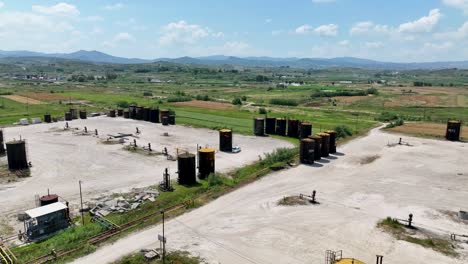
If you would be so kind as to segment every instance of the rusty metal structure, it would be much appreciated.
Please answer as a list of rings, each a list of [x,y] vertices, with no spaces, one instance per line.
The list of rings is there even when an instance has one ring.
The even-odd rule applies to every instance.
[[[265,119],[263,118],[255,118],[254,121],[254,135],[259,136],[264,136],[265,134]]]
[[[50,114],[48,113],[47,112],[44,116],[44,122],[47,123],[51,123],[52,122],[52,118]]]
[[[32,241],[41,239],[50,236],[58,231],[68,227],[70,224],[70,218],[68,204],[66,205],[60,202],[57,202],[39,207],[27,211],[24,213],[28,216],[28,220],[25,220],[24,224],[25,234],[28,240]]]
[[[24,140],[20,140],[16,141],[11,141],[6,143],[7,154],[8,164],[10,170],[19,170],[28,169],[29,167],[26,151],[26,141]]]
[[[123,116],[123,114],[124,110],[122,109],[117,109],[117,116],[119,116],[119,117]]]
[[[78,119],[78,113],[77,109],[71,108],[70,107],[69,111],[71,114],[72,119]]]
[[[337,152],[336,147],[337,149],[337,142],[336,144],[337,138],[337,132],[333,130],[328,130],[324,132],[330,135],[329,149],[329,153],[331,154],[335,154]]]
[[[311,134],[312,136],[312,124],[307,122],[301,122],[299,128],[299,138],[302,139],[308,138]]]
[[[305,139],[301,139],[300,146],[300,162],[303,164],[313,164],[314,162],[315,157],[314,154],[315,141],[313,139],[307,138],[303,138]]]
[[[298,138],[299,134],[299,121],[294,119],[288,119],[288,123],[287,136],[289,137]]]
[[[135,118],[138,120],[143,120],[143,107],[139,106],[136,107],[136,111]]]
[[[113,109],[109,111],[109,116],[108,114],[109,117],[114,118],[116,117],[116,111]]]
[[[54,203],[60,201],[58,200],[59,196],[55,194],[48,194],[39,198],[40,207],[41,206],[43,206]]]
[[[142,116],[142,120],[146,121],[150,121],[150,109],[146,107],[144,107],[142,111],[143,111],[142,114],[143,112]]]
[[[68,121],[72,121],[72,116],[71,112],[66,112],[65,115],[65,120]]]
[[[308,137],[313,140],[314,140],[314,160],[320,160],[321,158],[321,147],[322,137],[317,135],[312,135]]]
[[[164,118],[165,116],[169,118],[170,112],[170,111],[166,109],[162,109],[158,112],[160,112],[160,118],[162,123],[163,116]]]
[[[81,110],[80,109],[79,114],[80,119],[87,119],[87,114],[86,110]]]
[[[206,179],[210,174],[215,172],[215,149],[211,148],[202,148],[198,150],[198,164],[199,178],[202,179]]]
[[[124,110],[123,113],[123,117],[126,119],[130,118],[130,112],[128,110]]]
[[[186,153],[178,155],[178,183],[182,185],[191,185],[196,184],[196,156],[193,154],[189,153]]]
[[[155,109],[150,109],[150,122],[154,123],[158,123],[160,122],[159,113],[159,108]]]
[[[132,119],[136,119],[136,106],[134,105],[130,105],[129,108],[129,118]]]
[[[5,153],[4,138],[3,130],[1,128],[0,131],[0,155],[4,155]]]
[[[164,116],[161,118],[161,122],[163,126],[168,126],[169,124],[169,118],[168,116]]]
[[[321,145],[321,156],[324,157],[328,157],[330,152],[330,135],[326,133],[323,132],[318,134],[322,138]]]
[[[272,117],[267,117],[266,120],[265,133],[269,135],[272,135],[276,134],[276,118]]]
[[[276,134],[282,136],[286,136],[287,124],[287,123],[286,119],[277,119],[276,122]]]
[[[232,134],[232,130],[228,129],[223,129],[219,131],[219,136],[220,144],[219,142],[220,147],[220,151],[227,152],[232,152],[232,138],[233,140]]]
[[[460,141],[460,137],[461,133],[462,122],[458,120],[449,120],[447,123],[446,138],[447,140],[454,141]]]
[[[168,121],[170,125],[175,125],[176,123],[176,118],[175,114],[170,114],[168,117],[169,120]]]

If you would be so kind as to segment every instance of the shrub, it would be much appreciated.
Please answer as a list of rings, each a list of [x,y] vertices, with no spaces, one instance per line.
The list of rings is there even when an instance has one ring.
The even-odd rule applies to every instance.
[[[143,96],[153,96],[153,93],[151,92],[145,91],[144,93],[143,91]]]
[[[122,108],[127,108],[129,107],[129,103],[126,101],[121,101],[117,102],[117,107]]]
[[[349,136],[352,136],[353,134],[352,130],[347,126],[345,125],[338,125],[340,126],[336,126],[334,129],[337,133],[337,138],[345,138]]]
[[[235,105],[242,105],[242,101],[241,98],[236,98],[232,100],[232,104]]]
[[[399,126],[402,126],[404,124],[404,120],[402,119],[398,119],[396,120],[391,122],[385,127],[387,128],[391,128]]]
[[[259,108],[258,112],[260,113],[258,114],[267,114],[267,110],[266,109],[262,107],[263,108]]]
[[[185,96],[172,96],[167,98],[167,102],[182,102],[191,101],[192,99],[192,98]]]
[[[273,98],[275,99],[270,99],[269,103],[275,105],[292,106],[297,106],[298,104],[298,102],[296,100],[292,99],[287,99],[277,98]]]
[[[279,148],[274,151],[274,152],[265,154],[265,158],[259,163],[263,166],[269,166],[276,163],[281,162],[285,162],[291,160],[297,153],[297,148],[287,149],[289,148]]]
[[[223,185],[224,183],[224,182],[221,176],[216,175],[218,174],[212,173],[208,176],[207,181],[209,186],[214,186]]]
[[[388,112],[382,112],[376,119],[376,120],[384,122],[387,122],[399,119],[398,115],[396,113]]]
[[[197,95],[196,98],[196,100],[206,101],[210,101],[210,99],[208,95]]]

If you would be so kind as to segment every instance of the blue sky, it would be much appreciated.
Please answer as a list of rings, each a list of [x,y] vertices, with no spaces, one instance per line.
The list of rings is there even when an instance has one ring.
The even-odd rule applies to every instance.
[[[209,0],[158,0],[108,1],[104,0],[36,1],[23,0],[19,1],[0,0],[0,50],[28,50],[44,52],[70,52],[82,49],[102,51],[116,56],[146,58],[192,56],[203,56],[219,54],[239,56],[308,57],[337,57],[348,56],[398,62],[412,62],[451,60],[468,60],[468,0],[303,0],[241,0],[231,1]]]

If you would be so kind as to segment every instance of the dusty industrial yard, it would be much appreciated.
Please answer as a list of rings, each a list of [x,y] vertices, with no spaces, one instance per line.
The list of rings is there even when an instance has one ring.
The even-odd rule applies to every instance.
[[[166,222],[167,245],[169,249],[182,249],[201,256],[211,263],[324,263],[326,250],[343,250],[343,255],[357,258],[368,263],[375,263],[375,254],[384,255],[384,263],[418,264],[429,263],[460,264],[468,262],[468,243],[457,242],[459,258],[451,258],[424,247],[395,239],[375,226],[378,221],[388,216],[404,218],[413,212],[415,225],[422,230],[427,230],[443,237],[450,237],[450,233],[468,234],[468,223],[460,221],[447,213],[468,209],[468,145],[463,143],[404,137],[403,142],[410,145],[392,145],[399,141],[399,135],[385,133],[375,129],[366,136],[355,140],[338,149],[340,153],[312,166],[303,165],[290,169],[273,173],[256,182],[224,196],[205,206]],[[111,245],[104,246],[91,255],[78,260],[74,263],[112,262],[127,254],[146,248],[160,247],[156,236],[161,233],[161,226],[157,226],[121,239]],[[278,206],[277,203],[282,197],[302,193],[310,193],[316,189],[319,205],[287,207]],[[106,182],[100,173],[93,172],[93,181]],[[148,182],[152,179],[134,171],[133,179],[140,177]],[[119,167],[114,173],[125,174],[121,172]],[[69,153],[78,156],[86,153]],[[105,161],[110,157],[99,157]],[[126,181],[133,183],[127,176]],[[47,161],[51,157],[42,157]]]
[[[135,134],[137,126],[141,133],[135,137],[129,137],[124,145],[129,145],[135,138],[138,146],[146,146],[149,142],[154,152],[162,152],[165,147],[170,155],[175,156],[177,151],[196,153],[197,144],[204,147],[209,146],[218,149],[219,137],[217,130],[198,129],[181,126],[164,126],[147,122],[119,118],[98,117],[85,120],[76,120],[69,122],[70,130],[64,130],[65,122],[13,127],[4,129],[6,141],[22,138],[27,140],[28,159],[32,163],[31,177],[20,179],[18,181],[0,185],[0,199],[2,203],[0,216],[13,216],[26,209],[35,207],[35,195],[45,195],[49,187],[51,193],[56,193],[66,200],[70,201],[73,208],[78,208],[79,192],[78,180],[82,181],[84,200],[103,194],[128,190],[133,187],[139,187],[157,184],[161,181],[164,168],[168,168],[173,180],[177,179],[177,162],[170,161],[163,155],[148,155],[140,153],[134,153],[124,150],[122,144],[103,144],[102,140],[119,133]],[[243,136],[235,134],[233,144],[241,147],[242,151],[237,154],[216,151],[216,170],[222,173],[258,160],[260,155],[270,152],[279,147],[291,147],[290,143],[266,137]],[[82,135],[85,125],[89,134]],[[1,157],[0,162],[6,164],[6,157]],[[98,130],[98,138],[93,134]]]

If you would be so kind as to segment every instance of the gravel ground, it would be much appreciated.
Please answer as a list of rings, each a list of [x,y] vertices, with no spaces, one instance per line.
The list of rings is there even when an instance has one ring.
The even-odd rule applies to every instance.
[[[245,187],[221,197],[205,206],[168,221],[166,225],[167,245],[168,249],[183,249],[200,256],[212,263],[234,264],[241,263],[324,263],[326,249],[343,250],[344,256],[357,258],[368,263],[375,263],[375,254],[384,255],[384,263],[419,264],[431,263],[444,264],[460,264],[468,262],[468,244],[459,243],[460,259],[451,258],[414,244],[397,240],[376,228],[377,222],[388,216],[404,218],[413,212],[415,225],[448,237],[450,233],[468,234],[468,224],[456,221],[441,211],[468,210],[468,144],[406,137],[402,139],[413,146],[398,145],[390,147],[386,144],[398,142],[400,135],[384,133],[375,128],[367,136],[354,140],[339,148],[340,153],[313,166],[301,165],[295,168],[273,173]],[[77,260],[73,263],[107,263],[143,248],[159,247],[156,235],[162,232],[159,225],[121,239],[110,245],[104,246],[92,254]],[[321,205],[288,207],[277,206],[277,201],[286,196],[308,193],[317,189],[317,198]]]

